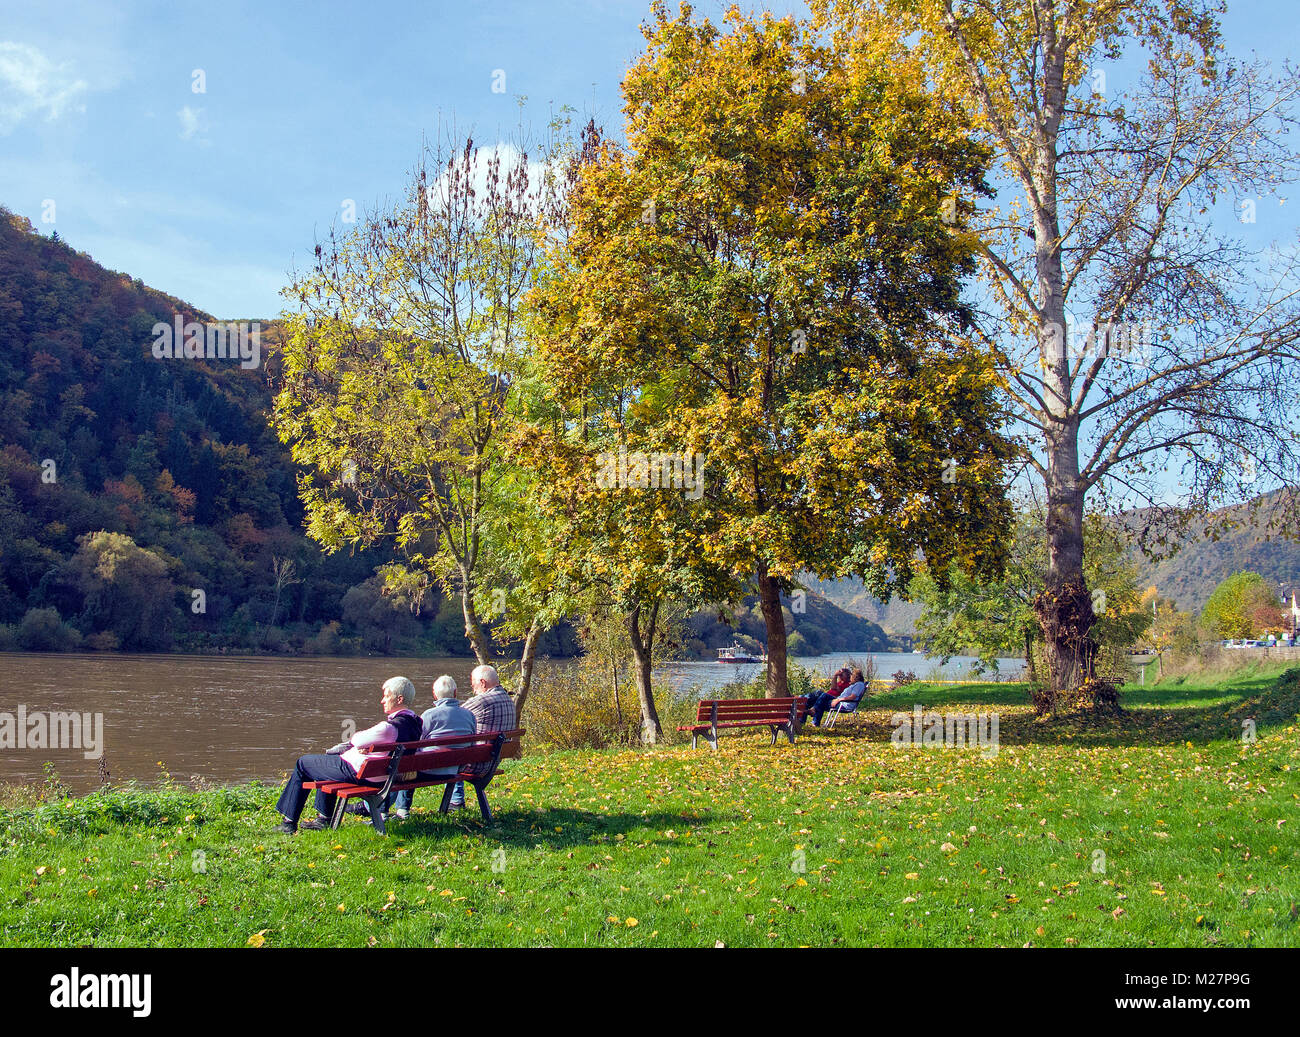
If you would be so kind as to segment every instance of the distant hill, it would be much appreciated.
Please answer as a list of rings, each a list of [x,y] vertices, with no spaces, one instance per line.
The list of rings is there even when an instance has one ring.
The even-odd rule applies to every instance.
[[[791,655],[820,655],[843,651],[879,652],[888,650],[890,646],[887,634],[879,625],[843,608],[820,594],[809,592],[801,602],[802,611],[793,611],[801,605],[792,598],[783,599],[788,637],[788,650]],[[690,618],[686,654],[695,658],[715,659],[716,649],[736,642],[756,653],[766,645],[766,627],[756,598],[750,597],[731,612],[729,624],[724,622],[716,610],[701,611]]]
[[[921,612],[921,604],[896,597],[887,602],[883,602],[871,595],[860,579],[821,580],[809,574],[804,574],[799,578],[809,592],[819,594],[840,608],[881,627],[885,634],[909,638],[915,633],[915,623]]]
[[[1285,506],[1277,494],[1262,498],[1253,516],[1250,505],[1245,504],[1217,510],[1205,518],[1194,520],[1180,540],[1183,546],[1172,557],[1156,562],[1147,561],[1135,550],[1142,586],[1156,586],[1160,594],[1175,601],[1181,610],[1199,614],[1217,584],[1237,571],[1250,570],[1257,572],[1276,585],[1300,586],[1300,541],[1266,532],[1267,520],[1273,508]],[[1217,539],[1212,538],[1211,529],[1226,518],[1233,527]],[[1122,519],[1131,529],[1140,524],[1143,512],[1136,512]]]

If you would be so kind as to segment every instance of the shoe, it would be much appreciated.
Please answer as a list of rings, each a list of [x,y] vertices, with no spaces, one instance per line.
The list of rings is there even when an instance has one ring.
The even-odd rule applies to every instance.
[[[359,799],[354,799],[347,808],[347,812],[356,815],[369,817],[369,810],[364,801]]]
[[[308,821],[303,822],[298,826],[300,830],[317,831],[322,831],[327,830],[330,826],[329,819],[319,817]]]
[[[394,808],[391,813],[391,817],[401,820],[407,819],[408,815],[408,811],[401,808]]]
[[[298,831],[298,826],[293,822],[286,819],[283,823],[275,827],[272,831],[277,833],[294,834]]]

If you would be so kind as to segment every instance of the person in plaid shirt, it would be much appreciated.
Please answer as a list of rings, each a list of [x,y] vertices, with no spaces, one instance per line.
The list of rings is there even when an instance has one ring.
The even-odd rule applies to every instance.
[[[480,665],[474,669],[471,675],[471,683],[474,694],[463,706],[475,717],[477,734],[514,730],[516,721],[516,714],[513,700],[499,682],[499,677],[495,668],[489,665]],[[464,805],[463,783],[456,783],[450,805],[458,809]],[[465,768],[476,775],[485,775],[491,772],[491,763],[485,762]]]

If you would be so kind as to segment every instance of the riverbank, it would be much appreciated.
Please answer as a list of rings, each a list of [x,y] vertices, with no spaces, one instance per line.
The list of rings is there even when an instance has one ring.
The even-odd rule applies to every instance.
[[[384,839],[355,817],[335,833],[274,834],[276,788],[264,783],[196,790],[173,786],[117,789],[29,808],[0,810],[0,942],[12,946],[563,946],[866,945],[909,946],[1300,946],[1297,912],[1300,671],[1250,670],[1221,679],[1125,689],[1125,717],[1049,722],[1033,719],[1019,689],[995,684],[904,688],[875,700],[863,717],[773,748],[759,735],[725,737],[720,749],[556,753],[512,762],[490,789],[498,821],[485,828],[473,810],[442,818],[428,795]],[[920,704],[924,714],[998,714],[998,750],[894,745],[899,718]]]
[[[418,710],[431,706],[431,683],[442,674],[450,675],[462,689],[469,689],[473,657],[302,659],[86,653],[56,657],[36,654],[6,656],[0,669],[0,721],[23,710],[30,716],[74,712],[89,718],[95,745],[58,741],[59,748],[16,748],[16,738],[6,747],[0,739],[0,783],[40,782],[47,761],[76,793],[97,789],[106,770],[114,781],[154,782],[162,767],[186,782],[235,783],[276,777],[298,755],[319,751],[376,721],[378,687],[392,675],[406,675],[416,684]],[[763,666],[669,663],[656,672],[661,707],[667,708],[669,695],[717,694],[726,682],[751,681],[763,674]],[[539,660],[535,669],[532,712],[537,719],[549,693],[562,694],[563,677],[577,669],[575,660]],[[811,672],[825,675],[856,655],[795,658]],[[918,656],[894,656],[887,672],[912,669],[924,678],[933,664]],[[954,659],[947,672],[960,670],[964,660]],[[620,686],[630,688],[631,676],[623,673]],[[504,681],[511,687],[513,677],[507,668]]]

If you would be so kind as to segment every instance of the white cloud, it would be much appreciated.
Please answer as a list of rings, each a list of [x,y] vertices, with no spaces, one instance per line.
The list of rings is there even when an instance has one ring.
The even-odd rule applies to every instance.
[[[68,64],[55,64],[38,49],[26,44],[4,41],[0,45],[0,133],[9,133],[27,117],[44,115],[47,121],[53,121],[68,111],[84,111],[86,106],[77,99],[88,90],[88,83],[71,72]]]
[[[200,135],[205,129],[203,114],[203,108],[193,108],[187,105],[181,108],[177,114],[181,124],[180,139],[185,140],[194,140],[202,145],[208,143],[206,137]]]

